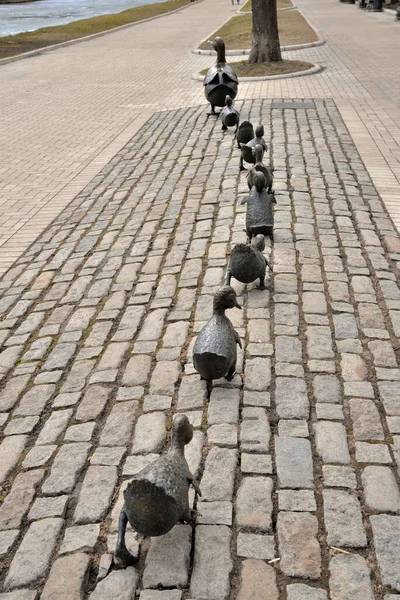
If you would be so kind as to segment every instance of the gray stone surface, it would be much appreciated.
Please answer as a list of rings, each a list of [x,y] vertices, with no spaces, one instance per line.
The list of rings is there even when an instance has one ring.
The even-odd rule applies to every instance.
[[[278,502],[279,510],[303,512],[316,512],[316,503],[314,493],[312,490],[287,490],[281,489],[278,494]]]
[[[354,434],[355,439],[359,441],[378,440],[384,440],[384,435],[378,410],[372,400],[364,399],[351,399],[349,402]]]
[[[362,473],[362,482],[364,490],[366,506],[371,509],[382,512],[389,512],[400,513],[400,492],[396,480],[392,471],[389,467],[379,466],[367,466]]]
[[[362,521],[361,507],[357,497],[347,491],[341,490],[328,489],[323,491],[324,503],[324,514],[327,533],[327,540],[329,545],[340,547],[366,547],[367,541],[365,530]]]
[[[78,553],[67,556],[58,558],[54,563],[52,567],[41,596],[41,600],[81,600],[85,581],[88,571],[90,562],[90,557],[86,554],[82,553]]]
[[[105,514],[111,502],[118,475],[116,467],[110,466],[90,466],[85,476],[79,496],[78,501],[73,518],[73,522],[77,524],[83,524],[100,521]]]
[[[280,488],[289,488],[293,489],[300,488],[308,488],[312,489],[314,485],[312,455],[310,441],[303,439],[290,437],[286,438],[279,437],[275,439],[275,454],[278,479]]]
[[[0,530],[10,530],[20,528],[22,520],[28,509],[34,497],[36,488],[42,480],[45,474],[43,470],[39,469],[18,474],[13,482],[14,484],[8,494],[4,499],[0,507]]]
[[[287,590],[287,600],[328,600],[328,596],[326,591],[322,589],[318,588],[314,588],[304,584],[298,583],[288,585]]]
[[[330,573],[330,593],[332,600],[374,600],[373,587],[372,589],[371,575],[366,562],[364,558],[357,554],[350,554],[348,555],[338,554],[331,559],[329,567]]]
[[[28,439],[28,436],[24,435],[21,435],[4,438],[0,445],[0,484],[4,482],[10,472],[16,465],[24,449]]]
[[[89,600],[110,600],[111,598],[114,600],[134,600],[137,582],[137,570],[133,567],[129,567],[125,569],[113,571],[104,579],[98,583],[95,589],[89,597]]]
[[[239,592],[237,596],[238,600],[251,600],[256,597],[259,600],[278,600],[279,595],[276,580],[276,573],[273,567],[260,560],[252,559],[246,559],[241,566],[241,575]]]
[[[235,424],[238,423],[239,417],[239,390],[227,388],[214,388],[211,393],[208,408],[208,424],[212,425],[224,423],[231,423]]]
[[[37,445],[54,444],[65,430],[70,419],[73,413],[73,409],[65,409],[67,410],[54,411],[44,425],[36,441]]]
[[[341,401],[340,384],[339,380],[336,376],[326,375],[316,375],[313,380],[313,389],[315,398],[317,402],[335,403],[339,403]]]
[[[201,524],[222,525],[232,526],[232,502],[223,501],[221,502],[198,502],[197,507],[197,523]]]
[[[225,448],[212,447],[206,459],[204,473],[201,482],[202,500],[207,501],[222,501],[226,500],[230,501],[232,498],[236,466],[237,464],[237,451]]]
[[[42,486],[42,491],[47,495],[57,495],[65,493],[70,493],[74,487],[78,477],[86,462],[90,447],[89,443],[71,443],[61,447],[54,460],[49,476]]]
[[[191,548],[192,528],[188,525],[176,525],[170,532],[165,535],[151,539],[150,549],[147,554],[145,567],[143,575],[143,586],[146,588],[171,587],[185,587],[188,581],[189,565]]]
[[[350,463],[350,457],[347,445],[347,440],[345,428],[341,423],[336,423],[324,421],[319,421],[314,427],[317,450],[324,463],[335,463],[346,464]]]
[[[259,391],[264,391],[268,390],[271,382],[271,362],[269,358],[255,357],[257,358],[247,359],[244,374],[245,388],[246,390]]]
[[[63,525],[63,519],[59,518],[52,518],[33,522],[26,533],[11,563],[5,582],[5,589],[12,589],[18,587],[33,585],[43,577],[47,571],[52,553],[56,544],[57,538]]]
[[[221,600],[227,597],[230,587],[230,575],[233,568],[233,564],[230,552],[231,532],[228,527],[222,525],[218,526],[200,525],[196,528],[196,535],[193,570],[190,585],[190,593],[193,598],[205,598]]]
[[[6,531],[0,531],[0,558],[5,558],[8,554],[9,550],[20,533],[18,529],[13,529]]]
[[[309,415],[309,399],[308,401],[306,386],[304,380],[295,378],[279,377],[276,380],[276,388],[275,393],[276,409],[279,417],[283,419],[307,419]]]
[[[274,558],[275,554],[275,544],[273,535],[264,535],[249,533],[239,532],[237,539],[237,553],[239,557],[252,558],[264,560],[270,560]]]
[[[111,391],[110,389],[100,385],[91,385],[87,390],[79,406],[75,416],[75,420],[85,422],[97,419],[103,411],[108,400]]]
[[[149,590],[142,590],[140,596],[140,600],[181,600],[182,596],[182,591],[178,590],[168,590],[160,591],[147,589]]]
[[[167,420],[164,413],[157,412],[153,413],[142,414],[139,418],[136,424],[134,433],[132,449],[133,454],[158,452],[164,444],[166,439],[166,428]]]
[[[281,559],[280,566],[284,574],[291,577],[303,577],[311,579],[319,579],[321,571],[321,554],[319,545],[316,537],[318,530],[318,525],[316,517],[308,513],[282,512],[278,516],[278,522],[277,526]]]
[[[53,497],[40,497],[35,500],[29,512],[28,517],[29,520],[35,520],[48,517],[64,517],[68,500],[68,495]]]
[[[265,477],[244,477],[237,493],[236,508],[236,521],[239,527],[254,528],[258,530],[267,532],[270,531],[272,523],[272,499],[273,483],[272,479]]]
[[[132,434],[133,424],[139,407],[139,403],[135,401],[126,401],[128,402],[119,403],[114,406],[108,416],[100,437],[100,444],[104,446],[125,446],[127,445]]]
[[[63,541],[60,549],[59,554],[64,554],[72,552],[93,552],[95,546],[98,540],[100,533],[100,524],[89,524],[87,525],[82,525],[70,527],[66,529]]]
[[[370,518],[371,522],[376,555],[381,575],[383,585],[388,586],[400,593],[400,517],[387,515],[372,515]]]

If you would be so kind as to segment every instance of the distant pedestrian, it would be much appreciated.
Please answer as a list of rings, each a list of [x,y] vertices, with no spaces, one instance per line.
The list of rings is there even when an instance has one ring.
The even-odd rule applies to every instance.
[[[231,0],[231,4],[234,5],[235,4],[235,0]]]

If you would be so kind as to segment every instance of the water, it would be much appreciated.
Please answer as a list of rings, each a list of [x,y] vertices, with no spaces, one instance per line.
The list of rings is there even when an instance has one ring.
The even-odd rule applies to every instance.
[[[12,35],[26,31],[33,31],[39,28],[65,24],[74,21],[100,15],[116,13],[139,5],[156,3],[161,0],[41,0],[20,4],[0,4],[0,36]]]

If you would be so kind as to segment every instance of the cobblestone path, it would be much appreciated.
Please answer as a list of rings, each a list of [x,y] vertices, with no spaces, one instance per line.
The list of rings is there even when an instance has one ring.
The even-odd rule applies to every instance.
[[[279,100],[238,103],[243,117],[265,125],[277,193],[275,244],[269,250],[274,270],[265,292],[235,284],[243,309],[228,312],[245,346],[233,382],[217,381],[209,398],[190,361],[194,337],[211,313],[213,293],[223,281],[231,245],[245,240],[242,197],[248,191],[244,175],[238,173],[239,156],[231,132],[221,133],[221,123],[206,119],[206,106],[157,113],[53,222],[1,281],[1,332],[0,374],[4,387],[0,394],[0,481],[3,501],[0,507],[1,600],[133,600],[140,592],[140,600],[210,599],[215,600],[396,600],[400,591],[400,372],[397,361],[400,326],[400,293],[397,283],[400,240],[332,100],[308,99],[287,104]],[[168,447],[168,434],[174,412],[185,412],[197,431],[185,454],[200,481],[203,498],[190,495],[198,514],[196,523],[176,526],[167,536],[139,541],[131,531],[127,537],[132,552],[141,554],[138,568],[116,569],[96,585],[97,572],[107,572],[107,555],[114,551],[122,490],[126,480]]]

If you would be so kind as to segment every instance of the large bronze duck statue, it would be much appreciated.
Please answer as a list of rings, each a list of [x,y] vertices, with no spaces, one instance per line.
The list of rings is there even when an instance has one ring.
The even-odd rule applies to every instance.
[[[274,194],[268,194],[265,188],[266,184],[264,174],[256,170],[253,174],[253,180],[254,184],[250,192],[249,196],[242,199],[241,204],[247,203],[246,224],[246,232],[249,239],[260,234],[268,236],[273,240],[273,228],[274,222],[273,209],[272,205],[276,203]]]
[[[212,43],[213,47],[217,53],[217,61],[208,71],[203,81],[205,96],[211,106],[211,114],[216,115],[215,106],[224,107],[226,96],[229,95],[233,101],[236,97],[238,92],[238,79],[232,67],[226,63],[225,50],[225,44],[222,38],[216,37]]]
[[[248,170],[247,181],[249,189],[251,190],[254,184],[254,174],[256,171],[264,173],[266,188],[268,193],[272,193],[273,176],[271,170],[263,164],[262,160],[263,158],[263,150],[262,145],[256,144],[252,150],[255,160],[255,166]]]
[[[239,113],[233,106],[232,98],[227,94],[225,101],[225,108],[221,112],[222,127],[222,131],[228,130],[228,127],[232,127],[236,126],[235,133],[236,134],[238,129],[240,117]]]
[[[252,239],[251,246],[244,244],[237,244],[232,250],[225,284],[230,285],[231,278],[232,276],[241,283],[248,284],[259,278],[260,281],[259,289],[265,290],[265,283],[264,283],[267,265],[272,272],[271,267],[263,253],[265,246],[265,238],[263,234],[259,234]]]
[[[263,125],[258,125],[255,132],[255,136],[252,140],[245,144],[241,145],[241,149],[240,170],[245,170],[243,164],[243,160],[251,164],[255,164],[256,160],[253,152],[253,148],[257,145],[261,145],[263,152],[263,156],[267,149],[267,145],[263,137],[264,135],[264,129]]]
[[[189,522],[191,516],[188,491],[191,484],[201,496],[199,485],[190,471],[184,453],[184,446],[190,442],[193,436],[193,428],[186,415],[177,413],[174,418],[172,429],[171,445],[167,454],[162,456],[134,476],[124,492],[124,506],[120,514],[116,555],[125,566],[134,564],[138,559],[134,558],[128,550],[125,541],[125,534],[128,521],[134,530],[144,536],[159,536],[168,533],[177,522]]]
[[[235,373],[237,354],[236,343],[242,348],[239,336],[229,319],[225,314],[225,310],[234,307],[241,308],[237,301],[235,290],[231,286],[227,285],[222,287],[216,292],[213,302],[213,315],[203,327],[199,333],[194,346],[193,355],[193,359],[194,367],[203,379],[210,383],[214,380],[224,377],[229,381],[233,379]]]

